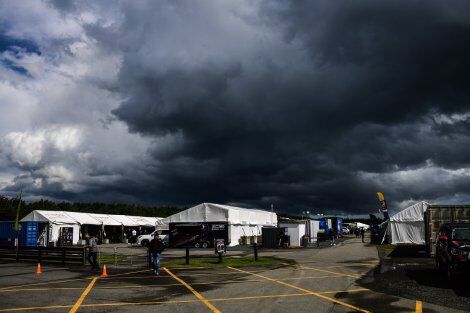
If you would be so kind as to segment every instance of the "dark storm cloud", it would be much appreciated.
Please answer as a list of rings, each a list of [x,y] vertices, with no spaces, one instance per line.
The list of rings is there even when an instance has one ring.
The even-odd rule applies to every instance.
[[[177,2],[166,6],[123,6],[125,20],[120,30],[111,34],[120,38],[120,48],[125,47],[119,90],[126,100],[113,112],[117,118],[127,123],[131,131],[158,138],[168,137],[165,148],[155,143],[151,171],[158,178],[154,186],[155,196],[174,202],[196,202],[205,201],[232,202],[267,207],[272,202],[286,210],[307,207],[366,212],[376,206],[374,194],[378,187],[393,196],[394,204],[410,199],[436,199],[464,191],[468,184],[468,178],[461,176],[435,195],[436,185],[423,181],[427,188],[407,186],[408,191],[398,186],[403,181],[391,179],[397,186],[385,186],[379,182],[394,173],[435,166],[454,169],[468,166],[470,162],[468,118],[445,124],[434,120],[435,116],[465,113],[469,110],[470,56],[470,5],[461,1],[452,6],[438,2],[379,2],[283,1],[276,3],[270,2],[261,4],[255,20],[247,18],[242,21],[251,27],[269,30],[275,43],[261,40],[257,48],[240,50],[225,56],[223,46],[229,41],[220,30],[206,31],[216,24],[200,22],[210,14],[210,9]],[[245,46],[244,33],[229,44]],[[161,21],[151,13],[163,11],[171,15]],[[362,173],[378,173],[372,180]],[[171,55],[185,52],[189,54],[181,58]]]

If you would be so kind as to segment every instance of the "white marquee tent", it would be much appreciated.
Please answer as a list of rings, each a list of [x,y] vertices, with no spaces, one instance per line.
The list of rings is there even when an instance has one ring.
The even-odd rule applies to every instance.
[[[61,227],[69,227],[73,229],[73,244],[77,244],[80,238],[81,225],[121,226],[126,227],[155,227],[163,225],[163,218],[155,217],[147,217],[120,215],[87,213],[79,212],[55,211],[51,211],[35,210],[30,213],[20,220],[23,222],[44,222],[49,223],[49,237],[48,242],[58,242]]]
[[[277,226],[277,216],[275,213],[256,209],[248,209],[232,206],[209,203],[203,203],[168,217],[163,222],[167,224],[171,223],[200,222],[227,222],[229,226],[228,234],[230,243],[229,246],[234,246],[239,244],[239,239],[243,236],[260,236],[262,226]]]
[[[430,204],[423,201],[406,208],[398,213],[389,218],[387,232],[389,236],[389,239],[392,244],[425,244],[425,231],[424,214]]]

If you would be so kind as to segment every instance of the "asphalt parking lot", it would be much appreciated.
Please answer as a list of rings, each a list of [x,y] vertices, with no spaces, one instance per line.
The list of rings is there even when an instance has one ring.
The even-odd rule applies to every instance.
[[[45,265],[43,275],[34,275],[34,264],[0,263],[0,312],[191,312],[400,312],[460,312],[464,311],[415,299],[385,293],[366,287],[374,273],[379,261],[376,248],[365,245],[356,239],[351,239],[337,246],[325,249],[305,249],[261,252],[281,257],[287,261],[279,266],[234,268],[230,267],[212,268],[170,268],[163,270],[160,276],[153,275],[149,270],[141,268],[126,269],[110,267],[108,278],[90,276],[85,267],[62,268]]]

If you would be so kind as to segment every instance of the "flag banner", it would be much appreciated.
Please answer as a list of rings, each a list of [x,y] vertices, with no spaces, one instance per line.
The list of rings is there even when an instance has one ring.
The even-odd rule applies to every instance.
[[[19,220],[20,212],[22,197],[22,190],[20,193],[18,205],[16,215],[14,226],[14,231],[18,232],[19,228]]]
[[[388,210],[385,198],[382,192],[377,192],[377,194],[379,201],[381,205],[381,212],[383,213],[384,217],[384,219],[389,219]]]

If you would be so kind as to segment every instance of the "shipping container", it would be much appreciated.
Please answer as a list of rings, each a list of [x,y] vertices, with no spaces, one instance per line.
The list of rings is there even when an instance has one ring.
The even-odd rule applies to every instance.
[[[437,235],[441,225],[445,223],[470,223],[470,205],[430,205],[425,213],[425,234],[427,250],[429,255],[434,256],[435,254],[435,247]]]
[[[228,222],[198,222],[194,223],[169,223],[169,247],[213,247],[214,243],[214,239],[224,239],[226,244],[229,245],[228,230]]]
[[[32,222],[20,222],[18,229],[18,241],[20,246],[33,247],[37,245],[37,241],[39,236],[39,232],[40,224],[44,224],[46,223]],[[14,222],[10,221],[6,221],[4,222],[0,222],[0,246],[14,246],[16,236],[16,232],[14,230]]]

